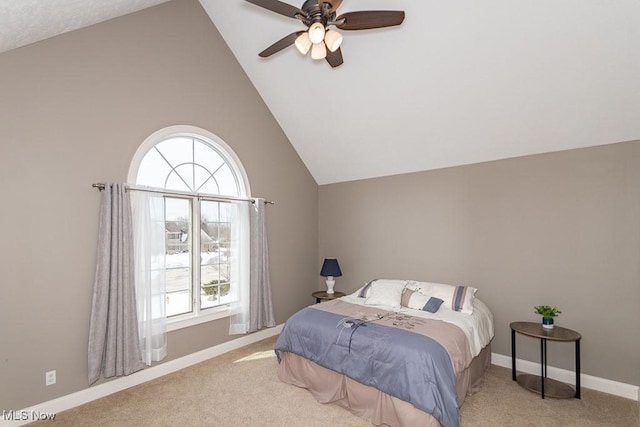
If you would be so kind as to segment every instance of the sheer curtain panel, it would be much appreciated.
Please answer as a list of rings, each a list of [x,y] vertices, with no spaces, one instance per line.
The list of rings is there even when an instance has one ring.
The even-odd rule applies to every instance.
[[[237,212],[232,223],[231,233],[232,249],[231,260],[230,289],[231,298],[230,309],[231,316],[230,323],[229,334],[246,334],[249,330],[249,326],[250,302],[249,298],[250,288],[249,273],[250,251],[250,229],[249,225],[250,209],[250,205],[246,202],[233,202]]]
[[[107,183],[101,194],[97,255],[90,323],[88,350],[88,380],[90,385],[97,381],[101,374],[106,378],[131,374],[143,368],[138,341],[138,329],[134,283],[133,239],[131,205],[124,184],[115,184]]]
[[[265,199],[261,198],[257,198],[251,207],[250,214],[251,231],[250,258],[251,265],[250,272],[250,299],[249,332],[257,331],[266,327],[272,327],[276,326],[273,311],[270,282],[267,235],[265,209]]]
[[[143,361],[147,365],[165,358],[167,353],[167,344],[165,302],[166,294],[165,265],[165,234],[164,199],[162,195],[145,191],[135,191],[131,194],[133,215],[135,274],[135,283],[137,306],[139,341],[140,349]]]

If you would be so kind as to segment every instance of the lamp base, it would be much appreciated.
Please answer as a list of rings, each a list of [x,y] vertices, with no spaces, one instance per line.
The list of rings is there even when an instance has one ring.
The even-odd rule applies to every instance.
[[[328,294],[332,294],[334,293],[334,289],[335,281],[332,276],[328,276],[327,280],[326,281],[327,289],[326,293]]]

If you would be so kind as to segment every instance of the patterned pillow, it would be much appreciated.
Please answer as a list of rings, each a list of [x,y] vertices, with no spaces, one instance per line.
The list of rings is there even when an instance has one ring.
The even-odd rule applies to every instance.
[[[417,292],[406,287],[405,288],[402,293],[401,302],[401,306],[404,307],[410,307],[409,305],[410,301],[414,294]]]
[[[427,311],[433,313],[437,312],[443,302],[441,299],[427,296],[418,291],[412,290],[406,287],[402,293],[401,304],[402,306],[417,310]]]
[[[403,292],[401,301],[401,305],[412,309],[421,310],[429,299],[429,297],[420,293],[420,292],[406,288],[405,288]]]
[[[443,307],[456,311],[468,314],[473,314],[473,303],[477,289],[469,286],[455,286],[444,284],[425,282],[420,282],[420,288],[419,292],[430,297],[438,298],[443,300]]]

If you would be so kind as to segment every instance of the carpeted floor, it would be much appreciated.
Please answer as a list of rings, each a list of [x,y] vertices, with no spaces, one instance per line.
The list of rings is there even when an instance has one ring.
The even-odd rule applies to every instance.
[[[275,338],[270,338],[152,381],[58,414],[54,422],[46,421],[30,424],[34,426],[54,425],[61,426],[280,426],[369,426],[372,424],[333,404],[319,404],[306,390],[280,382],[276,375],[277,363],[273,350]],[[487,371],[485,383],[481,391],[467,399],[461,410],[461,426],[581,426],[613,426],[628,427],[640,425],[640,403],[583,388],[581,400],[545,399],[522,388],[512,380],[510,369],[493,366]]]

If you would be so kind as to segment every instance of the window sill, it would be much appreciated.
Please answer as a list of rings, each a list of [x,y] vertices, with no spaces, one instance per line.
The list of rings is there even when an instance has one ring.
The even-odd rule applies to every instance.
[[[181,317],[173,319],[167,322],[166,328],[167,332],[173,331],[200,324],[224,318],[230,316],[230,311],[229,307],[221,307],[216,309],[210,309],[215,310],[206,314],[194,315],[189,315],[186,317]]]

